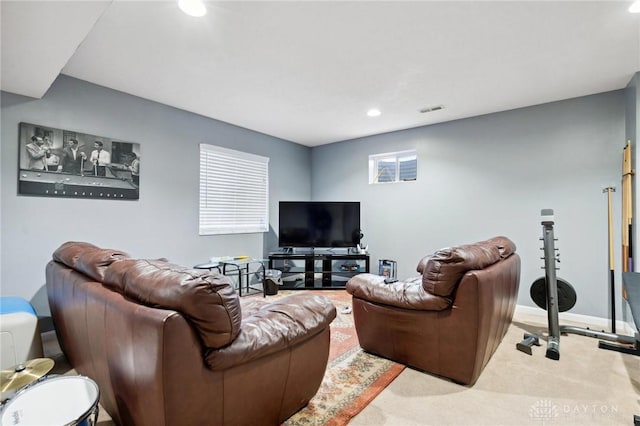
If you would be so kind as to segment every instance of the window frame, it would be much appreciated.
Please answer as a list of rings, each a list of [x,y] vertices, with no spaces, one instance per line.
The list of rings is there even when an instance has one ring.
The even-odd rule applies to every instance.
[[[369,155],[369,165],[368,169],[369,173],[369,184],[383,184],[392,183],[413,182],[417,181],[418,174],[417,169],[417,150],[415,149],[408,150]],[[416,166],[415,177],[412,179],[400,179],[401,169],[401,163],[411,157],[415,160]],[[392,180],[379,181],[379,179],[382,174],[379,170],[379,164],[382,162],[393,162],[395,166],[394,175]]]

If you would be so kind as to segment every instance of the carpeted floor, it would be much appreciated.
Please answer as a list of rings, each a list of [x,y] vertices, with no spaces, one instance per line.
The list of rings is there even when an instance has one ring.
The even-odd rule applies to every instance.
[[[284,426],[313,425],[343,425],[358,413],[405,369],[403,365],[365,353],[360,349],[351,313],[344,313],[342,309],[351,307],[351,296],[344,291],[312,291],[325,296],[333,302],[337,310],[337,316],[331,325],[331,339],[329,360],[325,377],[318,392],[308,405],[286,421]],[[278,297],[283,297],[294,292],[290,290],[279,292]]]
[[[349,425],[461,425],[507,425],[511,426],[548,425],[633,425],[633,415],[640,415],[640,357],[599,349],[597,339],[572,334],[560,336],[560,361],[554,361],[545,357],[546,342],[541,340],[541,347],[534,346],[532,357],[515,349],[515,344],[522,340],[524,332],[546,332],[546,314],[541,310],[541,316],[526,315],[517,311],[514,320],[501,344],[474,386],[469,388],[408,368],[358,415],[351,421]],[[585,326],[585,324],[569,323],[561,320],[561,324]]]
[[[333,300],[338,310],[338,317],[332,325],[332,347],[327,375],[319,393],[309,405],[287,421],[286,425],[406,425],[524,425],[633,425],[633,414],[640,415],[640,357],[597,349],[597,339],[575,335],[562,336],[560,345],[561,359],[553,362],[545,357],[546,342],[541,341],[542,346],[533,348],[533,355],[529,356],[515,349],[515,344],[522,339],[524,332],[542,332],[546,330],[546,315],[528,315],[518,311],[502,343],[473,387],[461,386],[444,379],[410,369],[364,353],[358,347],[339,343],[350,340],[351,314],[344,314],[340,311],[351,302],[345,291],[322,291]],[[364,376],[342,377],[340,368],[351,365],[354,371],[372,363],[388,363],[389,370]],[[361,394],[358,398],[342,394],[349,386],[356,388],[364,383],[371,394]],[[65,372],[64,356],[54,354],[57,364],[54,370],[58,375]],[[106,413],[101,409],[98,426],[109,426],[113,424]],[[333,407],[326,408],[328,398],[336,401]],[[394,368],[401,370],[396,372],[387,373]],[[281,291],[277,297],[287,294]],[[56,348],[55,341],[50,347]]]

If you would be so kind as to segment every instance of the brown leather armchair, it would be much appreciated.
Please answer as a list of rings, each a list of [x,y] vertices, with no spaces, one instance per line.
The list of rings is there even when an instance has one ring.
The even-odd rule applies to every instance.
[[[216,273],[182,267],[162,260],[134,259],[117,250],[102,249],[88,243],[70,242],[62,245],[54,254],[46,269],[47,291],[53,320],[60,344],[71,365],[80,373],[93,379],[100,387],[100,402],[117,424],[158,426],[181,425],[277,425],[307,404],[317,391],[324,375],[329,355],[330,324],[336,315],[335,306],[321,295],[297,294],[274,300],[259,298],[239,298],[227,277]]]
[[[366,351],[429,373],[445,377],[462,384],[473,385],[505,335],[514,313],[520,278],[520,258],[515,252],[515,244],[506,237],[496,237],[478,243],[443,249],[420,260],[417,269],[421,276],[389,284],[384,284],[384,277],[371,274],[358,274],[347,283],[347,290],[352,296],[354,320],[360,345]]]

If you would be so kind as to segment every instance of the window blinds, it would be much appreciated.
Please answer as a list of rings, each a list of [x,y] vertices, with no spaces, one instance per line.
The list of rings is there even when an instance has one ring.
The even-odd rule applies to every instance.
[[[200,144],[200,184],[199,231],[200,235],[245,233],[268,232],[268,168],[269,158],[261,156],[206,144]]]

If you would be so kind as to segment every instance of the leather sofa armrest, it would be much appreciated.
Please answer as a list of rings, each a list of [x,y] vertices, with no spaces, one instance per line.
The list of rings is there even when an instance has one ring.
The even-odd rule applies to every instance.
[[[359,298],[371,302],[406,309],[417,310],[440,311],[449,308],[452,302],[450,298],[432,294],[425,291],[422,285],[422,277],[418,276],[407,280],[387,284],[383,281],[385,277],[372,274],[363,273],[355,276],[347,282],[346,291],[355,298]]]
[[[329,299],[321,295],[296,294],[268,303],[260,303],[246,310],[243,305],[243,311],[248,311],[247,316],[243,317],[241,331],[235,340],[228,346],[218,349],[208,349],[205,355],[205,360],[209,368],[213,370],[224,370],[289,348],[303,342],[316,335],[329,326],[336,316],[336,309]]]

